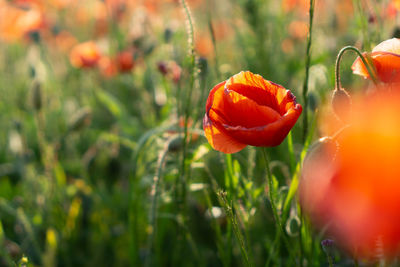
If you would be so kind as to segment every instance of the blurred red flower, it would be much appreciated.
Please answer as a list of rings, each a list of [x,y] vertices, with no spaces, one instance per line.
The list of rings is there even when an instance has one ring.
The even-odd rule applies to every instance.
[[[261,76],[247,71],[235,75],[214,87],[209,94],[206,105],[206,113],[203,120],[203,127],[207,138],[212,147],[217,150],[226,153],[234,153],[243,149],[246,145],[270,147],[279,145],[287,135],[296,122],[302,111],[302,106],[296,103],[295,97],[290,91],[279,85],[266,80]]]
[[[74,47],[70,53],[70,61],[73,66],[77,68],[90,68],[96,66],[101,57],[101,54],[98,47],[97,46],[93,41],[89,41],[87,42],[81,43],[75,46]]]
[[[369,55],[371,56],[379,80],[385,83],[396,83],[400,82],[400,39],[396,38],[393,38],[382,42],[375,47]],[[365,66],[359,56],[355,61],[352,66],[353,73],[359,75],[363,76],[365,78],[370,78],[369,74]],[[368,55],[365,52],[364,55]]]
[[[128,72],[132,70],[134,66],[133,53],[130,51],[122,51],[124,52],[120,52],[116,57],[116,60],[119,72]]]
[[[357,257],[364,258],[384,257],[389,259],[400,254],[400,171],[398,167],[400,163],[400,105],[400,94],[393,91],[381,90],[361,99],[353,100],[353,109],[349,119],[349,125],[334,138],[324,138],[309,151],[303,163],[302,178],[300,184],[300,199],[302,207],[309,215],[314,224],[327,231],[339,244]]]
[[[157,63],[157,67],[161,74],[171,79],[174,83],[178,83],[181,77],[182,68],[174,61],[161,61]]]

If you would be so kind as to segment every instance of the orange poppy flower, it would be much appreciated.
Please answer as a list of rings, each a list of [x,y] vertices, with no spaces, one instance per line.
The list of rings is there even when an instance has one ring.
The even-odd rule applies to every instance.
[[[70,61],[73,66],[77,68],[90,68],[96,66],[101,57],[101,55],[99,49],[96,44],[92,41],[88,41],[77,45],[73,48],[70,54]]]
[[[317,144],[310,150],[303,163],[302,178],[300,184],[300,200],[304,211],[308,213],[312,221],[322,229],[327,229],[327,233],[335,238],[338,243],[356,256],[362,258],[372,258],[378,255],[389,259],[400,254],[400,171],[399,167],[400,143],[400,105],[400,94],[393,91],[381,90],[365,98],[353,101],[353,110],[349,120],[350,126],[344,129],[335,139],[325,138]]]
[[[41,30],[45,26],[44,17],[43,13],[37,8],[32,8],[24,9],[13,6],[13,5],[4,4],[0,6],[0,17],[5,19],[0,19],[0,39],[2,39],[11,42],[20,40],[27,36],[30,33]]]
[[[370,54],[379,80],[385,83],[396,83],[400,82],[400,39],[396,38],[393,38],[382,42],[374,48]],[[353,73],[359,75],[363,76],[365,78],[370,78],[369,74],[365,66],[359,56],[355,61],[352,66]]]
[[[214,87],[209,94],[206,105],[206,113],[203,120],[203,126],[206,137],[213,148],[224,153],[234,153],[243,149],[246,145],[270,147],[279,145],[282,142],[296,122],[302,111],[302,106],[296,103],[295,97],[290,91],[279,85],[266,80],[261,76],[247,71],[235,75]]]
[[[116,56],[116,60],[118,68],[120,72],[127,72],[131,71],[134,66],[133,53],[130,51],[123,51],[125,52],[121,52]]]

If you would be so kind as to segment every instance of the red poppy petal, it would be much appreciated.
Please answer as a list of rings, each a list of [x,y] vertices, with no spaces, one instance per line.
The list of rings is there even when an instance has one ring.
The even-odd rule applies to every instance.
[[[278,120],[272,123],[259,127],[248,128],[241,126],[235,126],[223,125],[227,132],[227,133],[240,142],[255,146],[267,146],[265,147],[275,146],[279,145],[284,139],[287,135],[296,122],[302,111],[301,105],[297,104],[294,108],[290,110],[283,116]]]
[[[217,90],[221,87],[225,85],[226,81],[222,82],[218,84],[211,90],[207,99],[206,106],[206,112],[210,112],[209,111],[211,108],[214,101],[214,95]]]
[[[357,57],[357,58],[354,62],[351,68],[354,74],[362,76],[365,78],[369,78],[369,74],[367,70],[360,57]]]
[[[372,57],[378,76],[381,81],[385,83],[394,82],[400,82],[400,55],[396,54],[389,53],[383,52],[374,52],[373,54],[372,52]]]
[[[385,83],[400,82],[400,55],[387,52],[374,52],[370,54],[379,79],[379,80]],[[360,58],[358,57],[352,66],[353,73],[359,75],[363,76],[365,78],[370,78],[369,74],[365,66]]]
[[[213,103],[209,113],[210,118],[215,121],[231,126],[240,126],[248,128],[263,126],[276,121],[280,119],[280,114],[271,108],[267,106],[258,105],[256,102],[234,91],[221,88],[216,90],[213,96]]]
[[[210,119],[206,113],[203,120],[203,128],[205,132],[205,135],[208,141],[213,148],[224,153],[235,153],[241,150],[246,147],[246,144],[241,143],[236,140],[227,134],[222,130],[218,129],[215,124]]]
[[[225,87],[247,97],[251,99],[260,105],[268,106],[279,112],[282,116],[290,108],[286,106],[288,98],[287,99],[288,91],[284,87],[280,85],[264,79],[263,77],[257,74],[254,74],[248,71],[244,72],[243,71],[227,80]],[[293,96],[288,99],[293,101]]]

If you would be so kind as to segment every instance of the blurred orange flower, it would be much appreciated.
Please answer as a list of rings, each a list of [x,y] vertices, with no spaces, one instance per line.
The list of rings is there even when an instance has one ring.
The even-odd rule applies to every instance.
[[[195,40],[195,47],[198,54],[203,57],[209,57],[214,54],[212,53],[214,52],[213,45],[211,38],[208,35],[204,34],[199,34]]]
[[[24,9],[20,8],[7,4],[0,4],[0,17],[3,19],[0,19],[0,39],[10,42],[19,40],[25,37],[30,33],[38,31],[44,27],[45,25],[43,13],[37,8],[33,8]]]
[[[266,80],[261,76],[248,71],[244,72],[243,71],[214,87],[209,94],[206,105],[206,113],[203,120],[203,126],[206,137],[213,148],[224,153],[234,153],[243,149],[246,145],[270,147],[279,145],[282,142],[296,122],[302,111],[302,106],[296,103],[295,97],[290,91],[279,85]]]
[[[400,10],[400,0],[392,0],[392,2],[391,2],[393,5],[397,10]]]
[[[53,37],[52,35],[50,42],[53,42],[55,48],[61,50],[59,51],[65,52],[70,51],[70,49],[76,45],[78,41],[77,40],[72,34],[66,31],[61,31]]]
[[[356,256],[362,258],[371,258],[379,256],[390,258],[400,254],[400,171],[398,167],[400,162],[400,105],[400,93],[392,91],[381,90],[360,99],[353,100],[353,110],[349,120],[349,126],[345,128],[334,138],[324,138],[309,151],[303,163],[302,178],[300,184],[300,199],[304,210],[308,213],[315,224],[324,229],[328,228],[328,234],[334,237],[338,243]]]
[[[290,23],[288,29],[290,36],[296,39],[304,39],[307,37],[308,33],[308,25],[306,22],[302,21],[294,21]]]
[[[103,56],[99,61],[98,65],[100,72],[103,76],[107,78],[111,78],[115,76],[118,73],[118,69],[115,63],[115,61],[108,56]]]
[[[295,10],[301,13],[305,14],[308,12],[310,4],[310,1],[298,0],[283,0],[282,3],[283,10],[286,12],[291,12],[289,11]]]
[[[396,38],[393,38],[382,42],[375,47],[369,55],[371,56],[372,60],[378,76],[379,80],[385,83],[396,83],[400,82],[400,39]],[[355,61],[352,66],[353,73],[359,75],[363,76],[365,78],[370,78],[369,74],[365,66],[359,56]],[[368,53],[363,53],[366,55]]]
[[[75,46],[74,47],[70,53],[70,61],[73,66],[77,68],[90,68],[96,66],[99,60],[100,60],[101,54],[99,49],[96,44],[92,41],[88,41],[88,42],[81,43]]]

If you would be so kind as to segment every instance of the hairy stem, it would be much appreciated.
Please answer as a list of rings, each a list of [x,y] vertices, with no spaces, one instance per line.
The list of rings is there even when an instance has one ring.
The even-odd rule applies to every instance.
[[[309,73],[311,58],[312,33],[313,23],[314,12],[315,0],[310,0],[309,17],[309,30],[307,40],[306,53],[305,74],[305,78],[303,86],[303,90],[304,110],[305,111],[303,117],[303,143],[305,140],[307,135],[308,129],[308,117],[307,113],[308,109],[308,89]]]
[[[343,54],[348,50],[350,50],[356,52],[359,57],[360,57],[368,72],[371,78],[375,85],[377,85],[377,80],[376,76],[375,69],[372,64],[370,64],[367,59],[369,59],[363,56],[363,55],[356,47],[352,46],[347,46],[342,48],[339,52],[336,60],[335,71],[335,89],[339,90],[343,87],[341,87],[340,72],[340,64]]]

